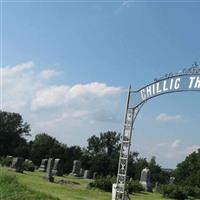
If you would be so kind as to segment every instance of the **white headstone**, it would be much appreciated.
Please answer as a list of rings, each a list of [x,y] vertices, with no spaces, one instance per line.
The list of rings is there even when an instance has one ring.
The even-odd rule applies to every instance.
[[[116,196],[116,188],[117,184],[116,183],[112,185],[112,200],[115,200]]]
[[[148,168],[144,168],[141,173],[140,183],[141,183],[146,191],[152,191],[152,186],[150,180],[150,170]]]
[[[73,164],[73,168],[71,173],[69,174],[72,176],[80,177],[81,176],[80,172],[81,168],[81,161],[77,160],[74,160]]]

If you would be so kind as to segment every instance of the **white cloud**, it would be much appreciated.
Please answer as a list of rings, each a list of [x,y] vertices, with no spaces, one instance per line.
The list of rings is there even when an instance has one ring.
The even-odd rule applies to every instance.
[[[35,95],[30,103],[31,103],[31,107],[34,111],[35,110],[43,108],[54,107],[64,104],[65,100],[65,95],[70,87],[62,85],[60,86],[48,86],[44,88],[37,90]]]
[[[181,140],[178,139],[174,141],[171,146],[173,148],[178,148],[181,144]]]
[[[199,151],[197,150],[200,149],[200,145],[191,145],[193,146],[189,146],[185,148],[184,153],[186,155],[188,155],[194,152],[195,152]]]
[[[117,110],[119,106],[119,98],[123,90],[119,87],[108,86],[104,83],[93,82],[86,84],[76,84],[71,86],[66,84],[60,85],[59,84],[53,85],[45,81],[44,78],[49,78],[57,74],[57,70],[43,70],[38,72],[36,67],[32,61],[12,66],[3,67],[3,106],[4,110],[23,113],[29,113],[30,116],[40,113],[41,117],[40,118],[44,123],[53,122],[63,122],[68,118],[79,119],[88,118],[89,121],[115,121],[116,119],[114,110]],[[39,119],[35,118],[36,124]]]
[[[5,110],[18,111],[25,107],[28,107],[28,103],[29,103],[36,90],[41,87],[41,83],[40,80],[36,80],[35,76],[34,67],[34,63],[32,61],[24,63],[13,66],[7,66],[2,68],[2,81],[3,107]]]
[[[85,107],[92,108],[100,106],[99,104],[105,103],[107,98],[113,97],[116,95],[121,93],[121,89],[118,87],[110,87],[103,83],[98,83],[94,82],[96,83],[84,84],[80,84],[72,86],[63,85],[59,86],[53,86],[47,87],[37,91],[37,92],[31,103],[31,108],[34,110],[51,107],[66,106],[73,106],[85,108]]]
[[[32,61],[28,61],[30,62],[27,62],[13,66],[7,66],[3,68],[3,76],[6,76],[6,78],[13,77],[20,74],[20,73],[30,69],[34,67],[34,63]]]
[[[89,111],[83,110],[81,111],[75,111],[72,116],[75,118],[78,118],[86,116],[89,114]]]
[[[99,96],[103,96],[116,94],[120,92],[121,92],[121,88],[117,87],[109,87],[105,84],[104,83],[92,82],[94,83],[84,84],[86,85],[80,84],[76,85],[72,87],[71,87],[69,92],[72,97],[83,96],[81,95],[89,94],[93,94]]]
[[[166,143],[160,143],[156,144],[156,147],[165,147],[166,145]]]
[[[61,73],[57,71],[52,69],[46,69],[48,70],[44,70],[39,73],[39,75],[40,77],[45,79],[49,79],[60,74]]]
[[[171,121],[176,121],[182,119],[182,116],[180,115],[171,115],[164,113],[162,113],[160,114],[156,117],[157,122],[158,121],[166,121],[164,122]]]
[[[183,144],[181,140],[179,139],[175,139],[174,141],[166,143],[161,143],[157,144],[151,149],[151,153],[152,155],[156,155],[160,160],[158,162],[162,163],[166,163],[166,161],[169,163],[175,163],[183,161],[185,158],[187,156],[193,152],[198,150],[200,147],[200,145],[195,145],[197,144],[192,145],[189,145]]]

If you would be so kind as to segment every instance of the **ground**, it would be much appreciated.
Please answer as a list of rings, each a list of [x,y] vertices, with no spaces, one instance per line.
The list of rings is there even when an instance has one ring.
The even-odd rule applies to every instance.
[[[50,183],[44,179],[45,173],[39,172],[38,171],[34,172],[24,172],[23,174],[10,171],[6,168],[0,168],[0,176],[5,175],[3,174],[8,174],[16,176],[19,183],[26,186],[21,190],[19,186],[10,188],[10,191],[8,185],[4,185],[0,183],[0,199],[7,200],[13,200],[22,199],[27,200],[31,199],[32,200],[37,199],[45,200],[43,199],[54,200],[58,199],[61,200],[111,200],[111,193],[105,192],[95,189],[87,189],[88,183],[92,181],[89,179],[85,179],[66,176],[62,177],[55,177],[55,182],[65,182],[65,184],[57,183]],[[138,194],[130,197],[135,200],[159,200],[163,199],[161,195],[156,193],[145,193],[143,194]]]

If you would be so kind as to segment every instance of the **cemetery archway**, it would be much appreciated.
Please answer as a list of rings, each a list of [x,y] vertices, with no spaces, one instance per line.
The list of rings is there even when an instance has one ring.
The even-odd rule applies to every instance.
[[[129,154],[131,141],[133,126],[139,112],[143,105],[149,100],[155,97],[166,94],[181,92],[196,91],[200,91],[200,68],[196,63],[190,68],[186,69],[186,68],[174,74],[172,73],[166,75],[158,79],[153,80],[155,81],[147,85],[138,90],[134,91],[129,87],[127,103],[124,126],[121,142],[121,147],[119,161],[117,179],[115,195],[115,200],[127,200],[126,184],[126,180]]]

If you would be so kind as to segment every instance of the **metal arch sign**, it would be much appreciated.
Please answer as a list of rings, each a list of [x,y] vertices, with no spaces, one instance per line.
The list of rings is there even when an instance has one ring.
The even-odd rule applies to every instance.
[[[116,186],[113,186],[113,198],[111,199],[118,200],[127,200],[128,194],[126,185],[128,161],[131,142],[133,125],[136,118],[141,108],[146,101],[157,96],[158,96],[170,93],[189,91],[200,91],[200,69],[196,63],[190,69],[184,69],[178,73],[174,74],[167,74],[159,79],[155,79],[154,82],[136,91],[133,91],[129,88],[128,98],[127,103],[124,126],[123,132],[121,140],[121,147],[119,161]]]
[[[200,91],[200,69],[197,65],[193,66],[193,67],[186,70],[186,69],[176,74],[168,74],[163,77],[159,79],[154,79],[156,80],[152,83],[136,91],[131,91],[129,104],[129,108],[135,108],[139,106],[148,100],[157,96],[163,95],[165,94],[178,92],[191,91]]]

